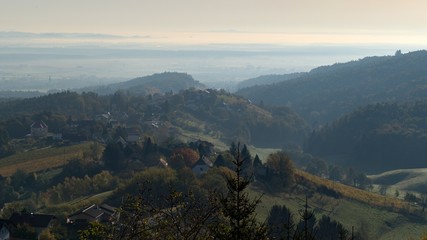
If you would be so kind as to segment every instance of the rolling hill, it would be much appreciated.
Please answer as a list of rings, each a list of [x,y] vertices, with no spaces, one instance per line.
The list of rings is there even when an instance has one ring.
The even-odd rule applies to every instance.
[[[41,117],[49,124],[52,131],[60,132],[65,123],[70,116],[75,119],[95,119],[98,115],[109,112],[115,113],[119,119],[126,113],[131,120],[122,122],[133,127],[141,128],[148,134],[161,135],[166,138],[171,133],[197,136],[201,134],[229,143],[233,140],[241,140],[259,147],[282,147],[288,144],[301,144],[308,132],[308,127],[303,119],[287,107],[279,107],[263,108],[250,103],[250,101],[224,91],[190,89],[175,94],[171,93],[145,96],[137,95],[127,92],[120,92],[113,95],[102,96],[92,93],[62,92],[34,98],[11,101],[4,103],[0,103],[1,120],[0,127],[4,127],[12,137],[21,137],[29,132],[29,126],[34,118]]]
[[[308,195],[308,204],[310,208],[315,214],[317,219],[322,215],[326,215],[344,224],[348,230],[353,226],[356,233],[362,233],[364,239],[395,240],[416,238],[417,239],[427,230],[425,216],[420,206],[413,204],[391,196],[385,196],[338,183],[315,176],[297,169],[296,174],[297,189],[305,189],[305,191],[283,192],[273,194],[265,193],[257,210],[260,220],[263,220],[268,215],[268,211],[273,204],[286,205],[294,214],[295,219],[300,217],[299,213],[304,206],[305,199]],[[258,196],[260,191],[256,184],[252,188],[251,195]],[[319,189],[328,189],[327,194]],[[334,197],[329,193],[333,193]]]
[[[123,82],[111,84],[104,86],[98,86],[81,89],[77,92],[82,92],[86,91],[94,92],[101,95],[112,94],[119,90],[127,91],[133,94],[140,95],[145,95],[158,93],[175,92],[191,88],[205,88],[205,86],[198,81],[194,80],[192,76],[185,73],[169,72],[165,72],[163,73],[159,73],[144,77],[140,77]]]
[[[369,57],[360,60],[321,67],[312,70],[307,74],[301,77],[268,85],[255,86],[239,90],[237,93],[257,103],[261,101],[265,104],[274,105],[286,105],[295,110],[311,124],[317,126],[333,120],[344,114],[363,106],[375,103],[389,101],[400,102],[424,99],[427,95],[427,51],[418,51],[405,54],[397,52],[395,56]]]
[[[308,127],[304,120],[289,108],[285,107],[281,107],[263,108],[253,104],[241,97],[222,91],[210,90],[187,90],[175,95],[166,95],[156,100],[158,106],[162,106],[154,114],[165,120],[180,132],[189,132],[207,135],[227,143],[233,140],[236,140],[252,144],[258,147],[282,147],[289,144],[301,144],[308,132]]]

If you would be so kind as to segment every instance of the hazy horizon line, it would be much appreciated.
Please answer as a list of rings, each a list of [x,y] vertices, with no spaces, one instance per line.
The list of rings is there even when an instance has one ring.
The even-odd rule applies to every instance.
[[[305,31],[295,32],[245,32],[234,30],[220,30],[189,32],[180,31],[149,33],[140,35],[136,34],[130,35],[98,33],[72,32],[36,32],[14,31],[0,31],[0,44],[6,44],[13,45],[26,44],[29,40],[33,44],[82,44],[86,43],[113,44],[140,44],[164,46],[197,46],[220,45],[255,45],[298,46],[323,45],[328,46],[332,45],[339,46],[373,46],[377,45],[382,46],[386,45],[391,46],[401,45],[404,46],[416,46],[419,48],[427,48],[427,34],[407,35],[392,31],[376,32],[352,33],[351,31],[339,32],[334,31],[326,32]]]

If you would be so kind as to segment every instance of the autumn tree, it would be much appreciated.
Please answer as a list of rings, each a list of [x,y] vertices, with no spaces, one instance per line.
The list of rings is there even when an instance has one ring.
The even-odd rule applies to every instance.
[[[171,162],[176,161],[183,161],[186,167],[191,167],[196,163],[199,158],[199,153],[190,148],[182,147],[181,148],[177,148],[173,150],[172,156],[171,158]]]
[[[286,153],[282,152],[278,152],[269,155],[267,159],[266,166],[267,167],[269,176],[268,177],[272,183],[276,183],[273,185],[286,188],[291,186],[295,183],[294,172],[294,166],[290,158]]]
[[[226,175],[227,192],[223,193],[214,191],[208,191],[200,188],[194,183],[196,179],[191,177],[186,179],[189,184],[185,187],[179,184],[178,175],[188,175],[189,168],[183,168],[178,173],[170,168],[150,168],[135,175],[126,185],[121,187],[113,194],[113,198],[120,198],[123,202],[117,224],[107,228],[95,225],[81,233],[82,239],[90,239],[90,235],[97,239],[199,239],[233,239],[238,240],[267,239],[266,226],[257,221],[255,211],[257,206],[260,202],[261,196],[251,200],[246,189],[251,181],[250,177],[242,174],[243,159],[241,158],[238,144],[237,154],[233,163],[235,168],[233,172],[226,168],[220,168],[218,174]]]

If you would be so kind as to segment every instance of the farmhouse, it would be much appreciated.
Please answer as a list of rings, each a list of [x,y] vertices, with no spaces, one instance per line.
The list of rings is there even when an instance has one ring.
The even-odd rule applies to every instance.
[[[116,215],[118,214],[115,208],[105,204],[101,205],[92,204],[92,205],[83,209],[82,209],[75,213],[67,217],[67,223],[69,224],[82,225],[86,225],[91,222],[97,221],[100,222],[111,222]]]
[[[205,156],[201,156],[199,160],[194,164],[192,170],[195,174],[199,176],[206,173],[209,169],[209,168],[213,167],[213,163]]]
[[[40,138],[41,137],[46,137],[48,134],[48,126],[44,121],[40,120],[40,121],[33,122],[30,127],[30,132],[32,137]]]

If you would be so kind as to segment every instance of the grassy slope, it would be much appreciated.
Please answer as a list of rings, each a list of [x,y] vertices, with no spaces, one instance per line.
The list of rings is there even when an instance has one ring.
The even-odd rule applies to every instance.
[[[427,221],[424,214],[420,213],[419,207],[409,204],[398,199],[388,197],[364,191],[327,180],[316,177],[298,170],[297,175],[298,182],[304,182],[313,186],[324,186],[331,187],[345,197],[338,199],[318,194],[317,193],[308,198],[309,205],[315,212],[318,219],[323,215],[327,215],[343,223],[349,230],[353,225],[356,231],[364,228],[368,233],[371,239],[408,239],[412,237],[417,240],[423,233],[427,232]],[[298,218],[298,210],[304,209],[305,194],[301,193],[281,193],[273,194],[267,193],[262,196],[262,201],[257,210],[259,219],[263,221],[267,216],[269,210],[273,204],[286,205]],[[258,186],[253,186],[250,192],[251,196],[259,196],[261,191]]]
[[[224,151],[228,150],[230,146],[228,145],[231,143],[225,143],[219,139],[213,136],[207,134],[201,133],[196,133],[180,129],[180,140],[184,141],[194,141],[199,139],[203,140],[208,141],[214,144],[216,149],[220,151]],[[250,152],[253,157],[257,154],[264,163],[269,155],[269,154],[280,151],[282,149],[276,148],[258,148],[252,145],[249,145],[248,148]]]
[[[82,197],[75,199],[72,200],[68,202],[65,202],[58,204],[46,206],[43,207],[38,209],[39,214],[40,213],[51,214],[58,216],[65,216],[73,213],[82,208],[89,206],[93,204],[100,204],[104,202],[113,192],[114,191],[107,191],[105,192],[93,195]]]
[[[248,148],[253,158],[254,157],[256,156],[254,155],[258,155],[260,159],[264,162],[266,162],[267,159],[270,154],[273,153],[280,151],[282,150],[278,148],[256,148],[255,146],[251,145],[247,147]]]
[[[67,163],[70,159],[82,157],[84,151],[88,151],[90,147],[90,143],[84,143],[75,145],[62,147],[56,147],[39,149],[21,153],[18,153],[8,157],[0,159],[0,174],[3,176],[11,176],[17,169],[21,169],[27,172],[35,172],[51,168],[59,167]]]
[[[427,168],[422,168],[418,169],[402,169],[385,172],[380,174],[368,176],[375,184],[388,185],[390,189],[398,189],[399,191],[403,190],[420,192],[424,192],[427,187]]]

